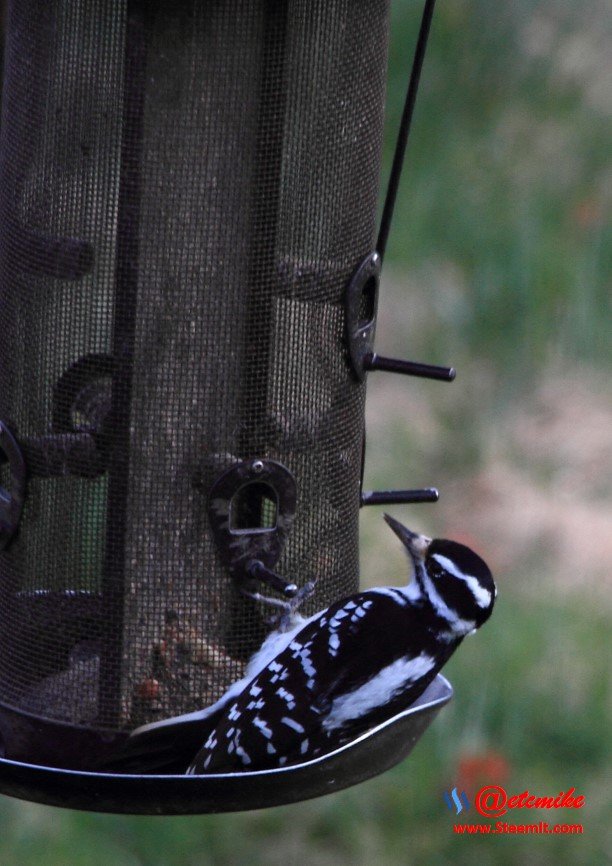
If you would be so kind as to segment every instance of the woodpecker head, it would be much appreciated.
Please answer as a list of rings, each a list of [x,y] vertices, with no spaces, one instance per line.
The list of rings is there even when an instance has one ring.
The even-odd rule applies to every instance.
[[[489,568],[481,558],[465,545],[446,539],[432,539],[409,530],[396,520],[385,514],[385,519],[404,545],[414,565],[415,576],[421,597],[427,600],[438,617],[447,623],[451,634],[456,637],[463,636],[480,627],[489,617],[492,611],[497,591]]]

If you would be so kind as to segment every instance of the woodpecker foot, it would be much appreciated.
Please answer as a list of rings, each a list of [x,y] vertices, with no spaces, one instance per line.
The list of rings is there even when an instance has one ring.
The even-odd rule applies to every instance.
[[[278,632],[285,632],[291,630],[300,619],[299,609],[314,593],[317,581],[309,581],[301,587],[291,599],[283,600],[263,595],[259,593],[241,589],[241,594],[255,601],[279,609],[277,613],[268,618],[267,623],[275,627]]]

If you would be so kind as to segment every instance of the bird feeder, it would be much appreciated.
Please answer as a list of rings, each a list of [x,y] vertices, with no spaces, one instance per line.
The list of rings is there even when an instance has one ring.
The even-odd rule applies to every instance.
[[[0,792],[55,805],[120,812],[177,813],[254,808],[327,793],[378,773],[404,757],[451,692],[440,676],[414,706],[334,753],[302,765],[263,772],[194,777],[113,773],[102,770],[134,727],[211,704],[242,674],[246,660],[266,635],[266,609],[241,590],[263,590],[289,596],[306,581],[318,579],[310,613],[358,587],[358,516],[361,505],[436,499],[435,491],[362,491],[366,373],[378,369],[450,379],[453,371],[379,357],[374,350],[378,281],[433,3],[426,3],[389,190],[378,236],[376,230],[387,57],[389,0],[230,0],[217,4],[168,0],[11,0],[7,14],[0,153]]]

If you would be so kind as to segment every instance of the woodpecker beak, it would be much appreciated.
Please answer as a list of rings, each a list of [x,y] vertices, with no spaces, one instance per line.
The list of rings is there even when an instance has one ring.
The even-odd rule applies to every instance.
[[[419,562],[423,562],[425,558],[432,539],[426,536],[415,533],[408,529],[388,514],[384,514],[384,519],[402,542],[416,565]]]

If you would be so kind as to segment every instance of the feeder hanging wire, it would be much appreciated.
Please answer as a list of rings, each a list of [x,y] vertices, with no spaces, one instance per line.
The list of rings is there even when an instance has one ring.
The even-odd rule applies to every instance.
[[[382,261],[384,258],[399,185],[408,142],[422,67],[426,51],[428,38],[435,7],[435,0],[426,0],[424,8],[403,111],[398,134],[381,220],[376,249]]]

